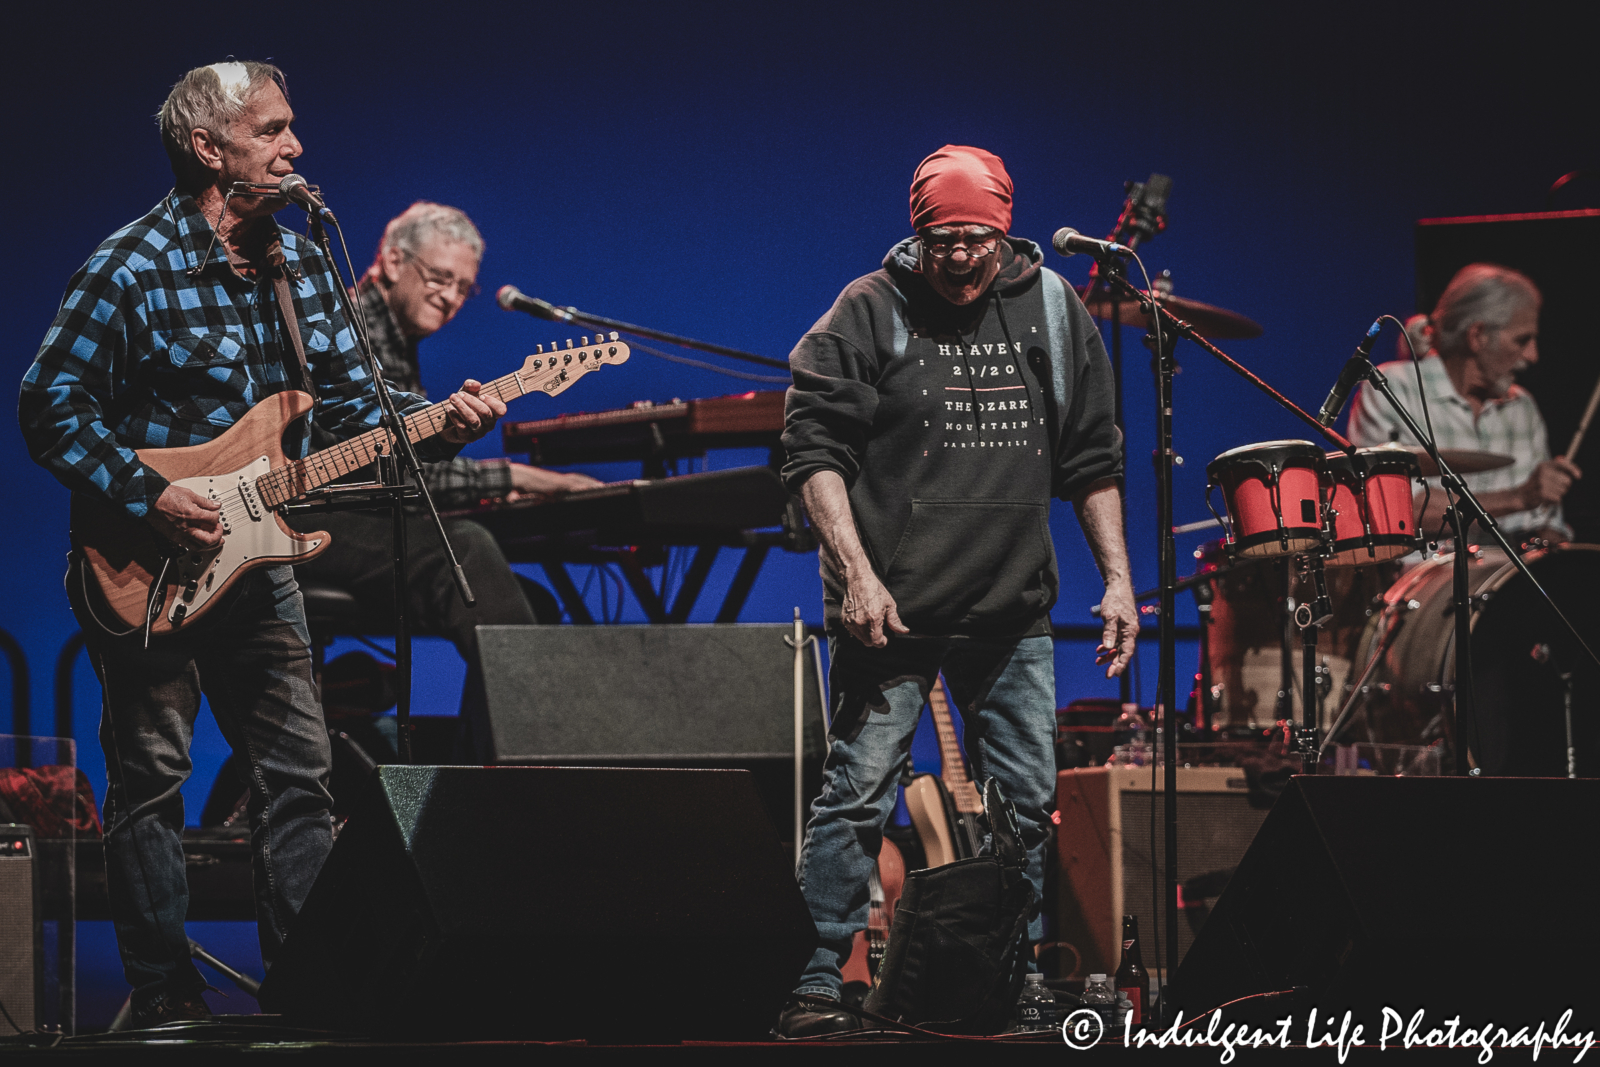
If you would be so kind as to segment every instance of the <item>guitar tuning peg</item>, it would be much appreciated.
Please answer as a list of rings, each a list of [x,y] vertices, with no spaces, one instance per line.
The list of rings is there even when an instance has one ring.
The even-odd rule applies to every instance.
[[[619,338],[619,334],[615,331],[611,331],[609,334],[609,341],[616,342]]]
[[[536,344],[536,354],[543,354],[543,348],[542,344]]]
[[[583,335],[581,339],[581,347],[587,348],[589,344],[589,339],[588,335]]]
[[[566,348],[570,349],[574,347],[573,340],[569,338],[570,339],[566,339]]]

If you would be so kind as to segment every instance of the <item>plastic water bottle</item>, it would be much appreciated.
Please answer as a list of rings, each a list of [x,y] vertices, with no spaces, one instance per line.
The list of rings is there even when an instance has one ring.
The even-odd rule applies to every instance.
[[[1117,997],[1105,974],[1090,974],[1080,999],[1081,1007],[1091,1009],[1099,1014],[1105,1027],[1104,1033],[1107,1037],[1118,1032],[1120,1021],[1117,1010]]]
[[[1028,973],[1017,1004],[1017,1032],[1040,1032],[1053,1030],[1060,1024],[1054,995],[1050,989],[1044,985],[1044,975],[1037,973]]]
[[[1142,715],[1138,703],[1127,703],[1122,705],[1122,712],[1113,724],[1112,733],[1114,747],[1113,756],[1110,762],[1115,765],[1144,766],[1150,762],[1151,754],[1148,742],[1148,723]]]
[[[1143,716],[1137,703],[1124,703],[1120,714],[1113,724],[1113,735],[1114,743],[1119,745],[1136,744],[1144,744],[1147,738],[1148,724]]]

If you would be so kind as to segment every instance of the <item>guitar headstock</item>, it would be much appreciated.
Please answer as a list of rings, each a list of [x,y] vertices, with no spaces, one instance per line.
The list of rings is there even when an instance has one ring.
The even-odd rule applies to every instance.
[[[551,344],[548,354],[543,345],[536,346],[536,354],[528,356],[518,376],[526,392],[537,390],[553,397],[572,385],[583,375],[606,364],[622,364],[630,357],[630,348],[619,340],[616,332],[611,332],[608,337],[597,335],[592,339],[587,336],[582,337],[582,344],[575,347],[570,338],[563,349]]]

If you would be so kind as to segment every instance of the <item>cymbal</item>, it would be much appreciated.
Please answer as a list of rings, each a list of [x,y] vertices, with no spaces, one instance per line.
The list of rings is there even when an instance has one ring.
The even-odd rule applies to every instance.
[[[1260,336],[1264,331],[1260,325],[1242,314],[1170,293],[1162,295],[1158,289],[1157,294],[1163,305],[1177,317],[1186,321],[1202,336],[1213,340],[1246,339]],[[1085,304],[1092,315],[1104,319],[1111,318],[1113,305],[1117,307],[1119,320],[1124,325],[1149,328],[1148,318],[1140,309],[1140,302],[1129,298],[1115,299],[1101,291]]]
[[[1444,462],[1457,474],[1475,473],[1503,468],[1511,465],[1516,461],[1513,456],[1477,450],[1455,449],[1440,449],[1439,453]],[[1440,473],[1432,458],[1423,446],[1404,446],[1406,450],[1417,456],[1423,477],[1433,477]]]

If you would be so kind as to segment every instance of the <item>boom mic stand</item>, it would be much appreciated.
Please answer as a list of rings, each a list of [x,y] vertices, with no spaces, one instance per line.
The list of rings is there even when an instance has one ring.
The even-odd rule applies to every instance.
[[[504,310],[522,310],[534,316],[557,322],[587,324],[600,328],[619,331],[666,342],[675,345],[787,371],[792,368],[789,362],[620,321],[581,311],[571,306],[554,306],[543,300],[527,297],[511,286],[505,286],[496,300]]]
[[[1164,210],[1171,186],[1171,177],[1153,173],[1147,183],[1129,181],[1125,187],[1126,197],[1122,210],[1107,240],[1135,250],[1141,241],[1150,239],[1165,230],[1167,221]],[[1124,429],[1121,322],[1120,303],[1112,299],[1110,307],[1110,353],[1114,382],[1114,420],[1119,430]],[[1084,303],[1089,303],[1098,288],[1110,289],[1101,276],[1102,262],[1095,260],[1083,293]],[[1135,699],[1128,671],[1119,677],[1120,702],[1126,704]]]
[[[475,605],[475,597],[458,561],[430,493],[406,427],[383,378],[381,365],[372,351],[364,318],[339,272],[321,216],[310,211],[310,236],[329,263],[341,308],[362,352],[380,406],[380,426],[390,432],[391,451],[378,457],[379,482],[387,491],[393,526],[394,577],[398,748],[401,763],[413,763],[410,715],[412,671],[412,634],[406,606],[407,542],[405,500],[411,497],[421,497],[449,561],[458,592],[467,606]],[[415,485],[406,484],[408,473]]]
[[[1122,261],[1114,254],[1099,259],[1102,274],[1114,295],[1119,291],[1138,300],[1156,325],[1147,341],[1155,353],[1157,408],[1157,438],[1156,465],[1160,533],[1158,538],[1160,646],[1157,701],[1163,712],[1162,724],[1164,769],[1165,877],[1166,975],[1169,983],[1178,969],[1177,846],[1177,754],[1178,720],[1176,713],[1175,647],[1176,545],[1172,530],[1173,492],[1172,388],[1176,365],[1172,357],[1178,338],[1191,340],[1317,431],[1318,435],[1353,455],[1355,447],[1347,438],[1322,424],[1252,372],[1195,332],[1192,326],[1172,314],[1160,302],[1128,282]],[[1309,737],[1315,751],[1315,718],[1297,731],[1296,742],[1303,745]],[[1314,716],[1315,704],[1309,701],[1303,715]],[[1163,1019],[1172,1011],[1163,994]]]

